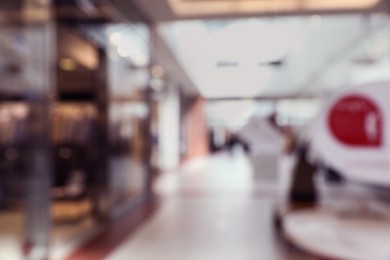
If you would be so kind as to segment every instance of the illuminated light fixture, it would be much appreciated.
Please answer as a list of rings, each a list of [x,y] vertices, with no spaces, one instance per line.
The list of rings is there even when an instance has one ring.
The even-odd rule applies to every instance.
[[[220,0],[198,1],[172,0],[168,0],[169,4],[176,15],[180,16],[203,15],[228,14],[235,13],[239,14],[252,13],[266,13],[308,11],[340,10],[363,9],[369,8],[379,3],[380,0],[312,0],[308,1],[296,0],[285,0],[263,1],[243,0],[239,1],[235,0]]]
[[[233,61],[218,61],[216,65],[216,66],[220,68],[225,67],[237,67],[239,66],[239,62]]]
[[[117,47],[117,51],[120,56],[126,58],[126,57],[130,57],[132,55],[132,51],[131,48],[125,45],[120,45]]]
[[[59,65],[60,69],[64,70],[65,71],[72,71],[76,69],[77,68],[77,64],[73,59],[69,58],[62,58],[61,60],[60,58]]]
[[[138,50],[134,49],[130,46],[126,45],[119,45],[117,48],[117,53],[123,58],[127,58],[131,59],[135,66],[146,66],[148,61],[146,57]]]
[[[151,70],[151,73],[154,78],[161,78],[163,77],[165,72],[164,73],[164,69],[160,66],[156,65],[157,66],[153,66]]]
[[[149,69],[147,68],[149,61],[149,51],[148,46],[144,40],[145,39],[138,37],[140,36],[137,27],[129,26],[123,24],[119,25],[109,26],[106,30],[106,34],[109,45],[109,50],[110,58],[114,60],[120,59],[122,58],[130,63],[131,68],[142,68]]]
[[[124,45],[119,45],[117,48],[117,53],[123,58],[127,58],[131,59],[135,66],[146,66],[148,61],[146,57],[142,53],[137,50],[131,48],[131,47]]]
[[[148,62],[147,57],[146,59],[145,55],[141,54],[140,52],[136,52],[131,58],[134,64],[134,65],[142,67],[142,66],[146,66]]]
[[[284,60],[282,59],[278,59],[280,60],[276,60],[267,62],[260,62],[259,61],[258,66],[267,66],[276,68],[281,67],[284,65]]]
[[[120,33],[118,32],[113,32],[115,33],[111,33],[109,36],[109,42],[113,45],[119,45],[122,40],[122,37]]]

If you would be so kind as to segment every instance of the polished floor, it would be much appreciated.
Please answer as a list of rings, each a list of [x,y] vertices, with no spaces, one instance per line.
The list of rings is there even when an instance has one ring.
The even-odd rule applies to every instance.
[[[56,225],[52,228],[51,241],[50,259],[57,260],[61,260],[79,247],[79,246],[95,236],[99,233],[99,229],[91,219],[86,219],[76,224],[60,225]],[[0,215],[0,259],[13,260],[22,259],[24,258],[22,250],[22,246],[24,241],[24,234],[26,222],[23,209],[13,210],[14,211],[2,212]]]
[[[274,173],[275,178],[269,178],[270,172],[261,173],[261,169],[276,169],[266,165],[253,167],[253,158],[247,158],[240,150],[232,154],[222,153],[209,157],[188,162],[177,172],[165,173],[157,183],[155,188],[161,200],[161,205],[155,214],[141,227],[108,255],[104,258],[111,260],[126,260],[130,259],[145,260],[157,259],[162,260],[276,260],[311,259],[284,244],[275,231],[273,225],[273,215],[274,205],[283,195],[281,187],[285,186],[288,181],[288,168],[291,164],[287,158],[264,161],[265,164],[281,163],[279,171]]]

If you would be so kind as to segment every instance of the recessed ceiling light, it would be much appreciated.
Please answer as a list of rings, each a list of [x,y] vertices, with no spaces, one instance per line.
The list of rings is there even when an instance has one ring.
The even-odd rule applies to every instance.
[[[235,61],[218,61],[216,65],[218,65],[216,66],[220,68],[227,67],[237,67],[239,66],[239,62]]]
[[[162,78],[164,74],[164,70],[161,66],[155,65],[157,66],[153,66],[151,70],[151,73],[154,78]]]
[[[77,64],[74,59],[68,58],[61,58],[59,62],[59,66],[62,70],[67,71],[72,71],[76,69],[77,68]]]
[[[121,41],[122,37],[120,33],[118,32],[113,32],[115,33],[111,33],[109,36],[109,42],[113,45],[118,45]]]

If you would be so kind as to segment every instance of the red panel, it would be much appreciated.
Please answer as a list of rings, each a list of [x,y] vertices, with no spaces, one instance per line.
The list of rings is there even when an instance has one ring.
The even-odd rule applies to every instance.
[[[381,146],[383,141],[383,117],[381,112],[376,104],[368,98],[360,95],[350,95],[344,97],[337,102],[335,104],[330,111],[328,119],[328,125],[333,136],[340,142],[346,145],[354,146],[375,147]]]

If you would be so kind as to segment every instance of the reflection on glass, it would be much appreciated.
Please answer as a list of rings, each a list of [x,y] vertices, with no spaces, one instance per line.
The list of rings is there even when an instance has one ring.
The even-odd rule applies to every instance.
[[[24,209],[25,183],[27,171],[27,162],[26,154],[27,144],[26,135],[28,128],[28,124],[27,120],[29,112],[29,107],[22,103],[11,102],[0,104],[0,259],[21,259],[20,244],[22,243],[24,227]]]
[[[96,219],[94,215],[96,190],[97,190],[97,169],[96,158],[97,154],[96,147],[97,140],[96,135],[96,119],[97,113],[95,107],[90,103],[58,103],[53,106],[51,115],[52,127],[52,136],[54,172],[53,181],[51,192],[52,198],[52,205],[51,210],[54,227],[54,247],[58,246],[67,241],[82,237],[88,233],[96,224]]]
[[[130,201],[142,193],[144,186],[145,166],[144,153],[145,149],[143,125],[148,112],[145,103],[115,103],[110,105],[110,137],[111,141],[110,180],[110,189],[111,203],[114,207]]]

